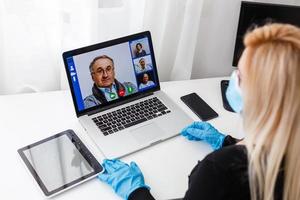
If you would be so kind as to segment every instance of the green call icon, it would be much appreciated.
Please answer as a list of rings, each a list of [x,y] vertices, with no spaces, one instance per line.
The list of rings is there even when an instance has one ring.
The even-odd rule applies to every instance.
[[[129,93],[132,93],[133,92],[133,88],[129,86],[127,88]]]
[[[115,99],[116,98],[116,94],[114,93],[110,93],[110,97],[111,99]]]

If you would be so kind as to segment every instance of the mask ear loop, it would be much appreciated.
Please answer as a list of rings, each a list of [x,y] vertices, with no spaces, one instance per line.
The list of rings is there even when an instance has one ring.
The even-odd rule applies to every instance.
[[[239,69],[236,70],[236,71],[238,86],[242,85],[241,84],[241,73]]]
[[[236,70],[232,73],[234,73],[233,76],[235,76],[235,83],[234,83],[236,88],[239,92],[241,94],[240,82],[241,82],[240,78],[240,74],[239,70]]]

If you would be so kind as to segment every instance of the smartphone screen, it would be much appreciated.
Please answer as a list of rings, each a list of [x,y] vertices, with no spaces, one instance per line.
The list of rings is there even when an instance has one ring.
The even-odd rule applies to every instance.
[[[206,102],[195,93],[192,93],[181,97],[181,99],[196,115],[203,121],[205,121],[218,117],[218,115]]]

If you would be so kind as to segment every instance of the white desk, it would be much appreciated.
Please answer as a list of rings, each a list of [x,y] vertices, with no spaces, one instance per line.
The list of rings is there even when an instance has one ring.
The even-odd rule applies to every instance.
[[[27,172],[22,162],[17,153],[17,149],[49,136],[67,129],[73,129],[95,155],[98,158],[103,158],[101,154],[96,148],[79,123],[76,117],[74,110],[70,92],[68,91],[49,92],[17,95],[0,96],[0,128],[1,138],[0,153],[1,157],[0,172],[0,199],[28,199],[32,200],[37,199],[42,199],[42,196],[32,177]],[[151,193],[158,199],[165,199],[182,197],[187,189],[188,181],[188,176],[198,160],[200,160],[212,150],[209,145],[202,142],[197,142],[189,141],[183,137],[179,136],[169,140],[138,152],[126,157],[122,160],[127,162],[132,161],[136,161],[143,172],[146,182],[151,188]],[[235,137],[242,138],[240,120],[239,116],[223,109],[220,88],[220,80],[223,78],[214,78],[212,79],[204,79],[184,81],[168,82],[161,83],[162,90],[169,94],[175,102],[196,120],[200,120],[179,100],[180,96],[193,92],[198,93],[219,115],[219,117],[209,122],[222,132],[230,134]],[[60,199],[73,200],[80,199],[101,200],[120,199],[111,188],[96,179],[94,179],[61,194],[53,199]]]

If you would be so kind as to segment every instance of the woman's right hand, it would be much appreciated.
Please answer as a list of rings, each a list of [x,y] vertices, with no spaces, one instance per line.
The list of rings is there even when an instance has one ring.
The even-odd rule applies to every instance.
[[[107,160],[106,158],[102,164],[105,170],[104,171],[104,172],[98,175],[98,178],[112,187],[117,194],[124,199],[127,200],[132,192],[139,188],[145,188],[150,189],[150,187],[146,185],[144,181],[144,177],[140,169],[135,162],[131,162],[130,164],[127,164],[117,159],[111,160]]]
[[[192,124],[186,127],[181,131],[181,135],[182,135],[188,139],[191,140],[200,141],[204,141],[210,144],[214,150],[220,149],[222,146],[226,135],[222,134],[209,123],[205,122],[193,122]]]

